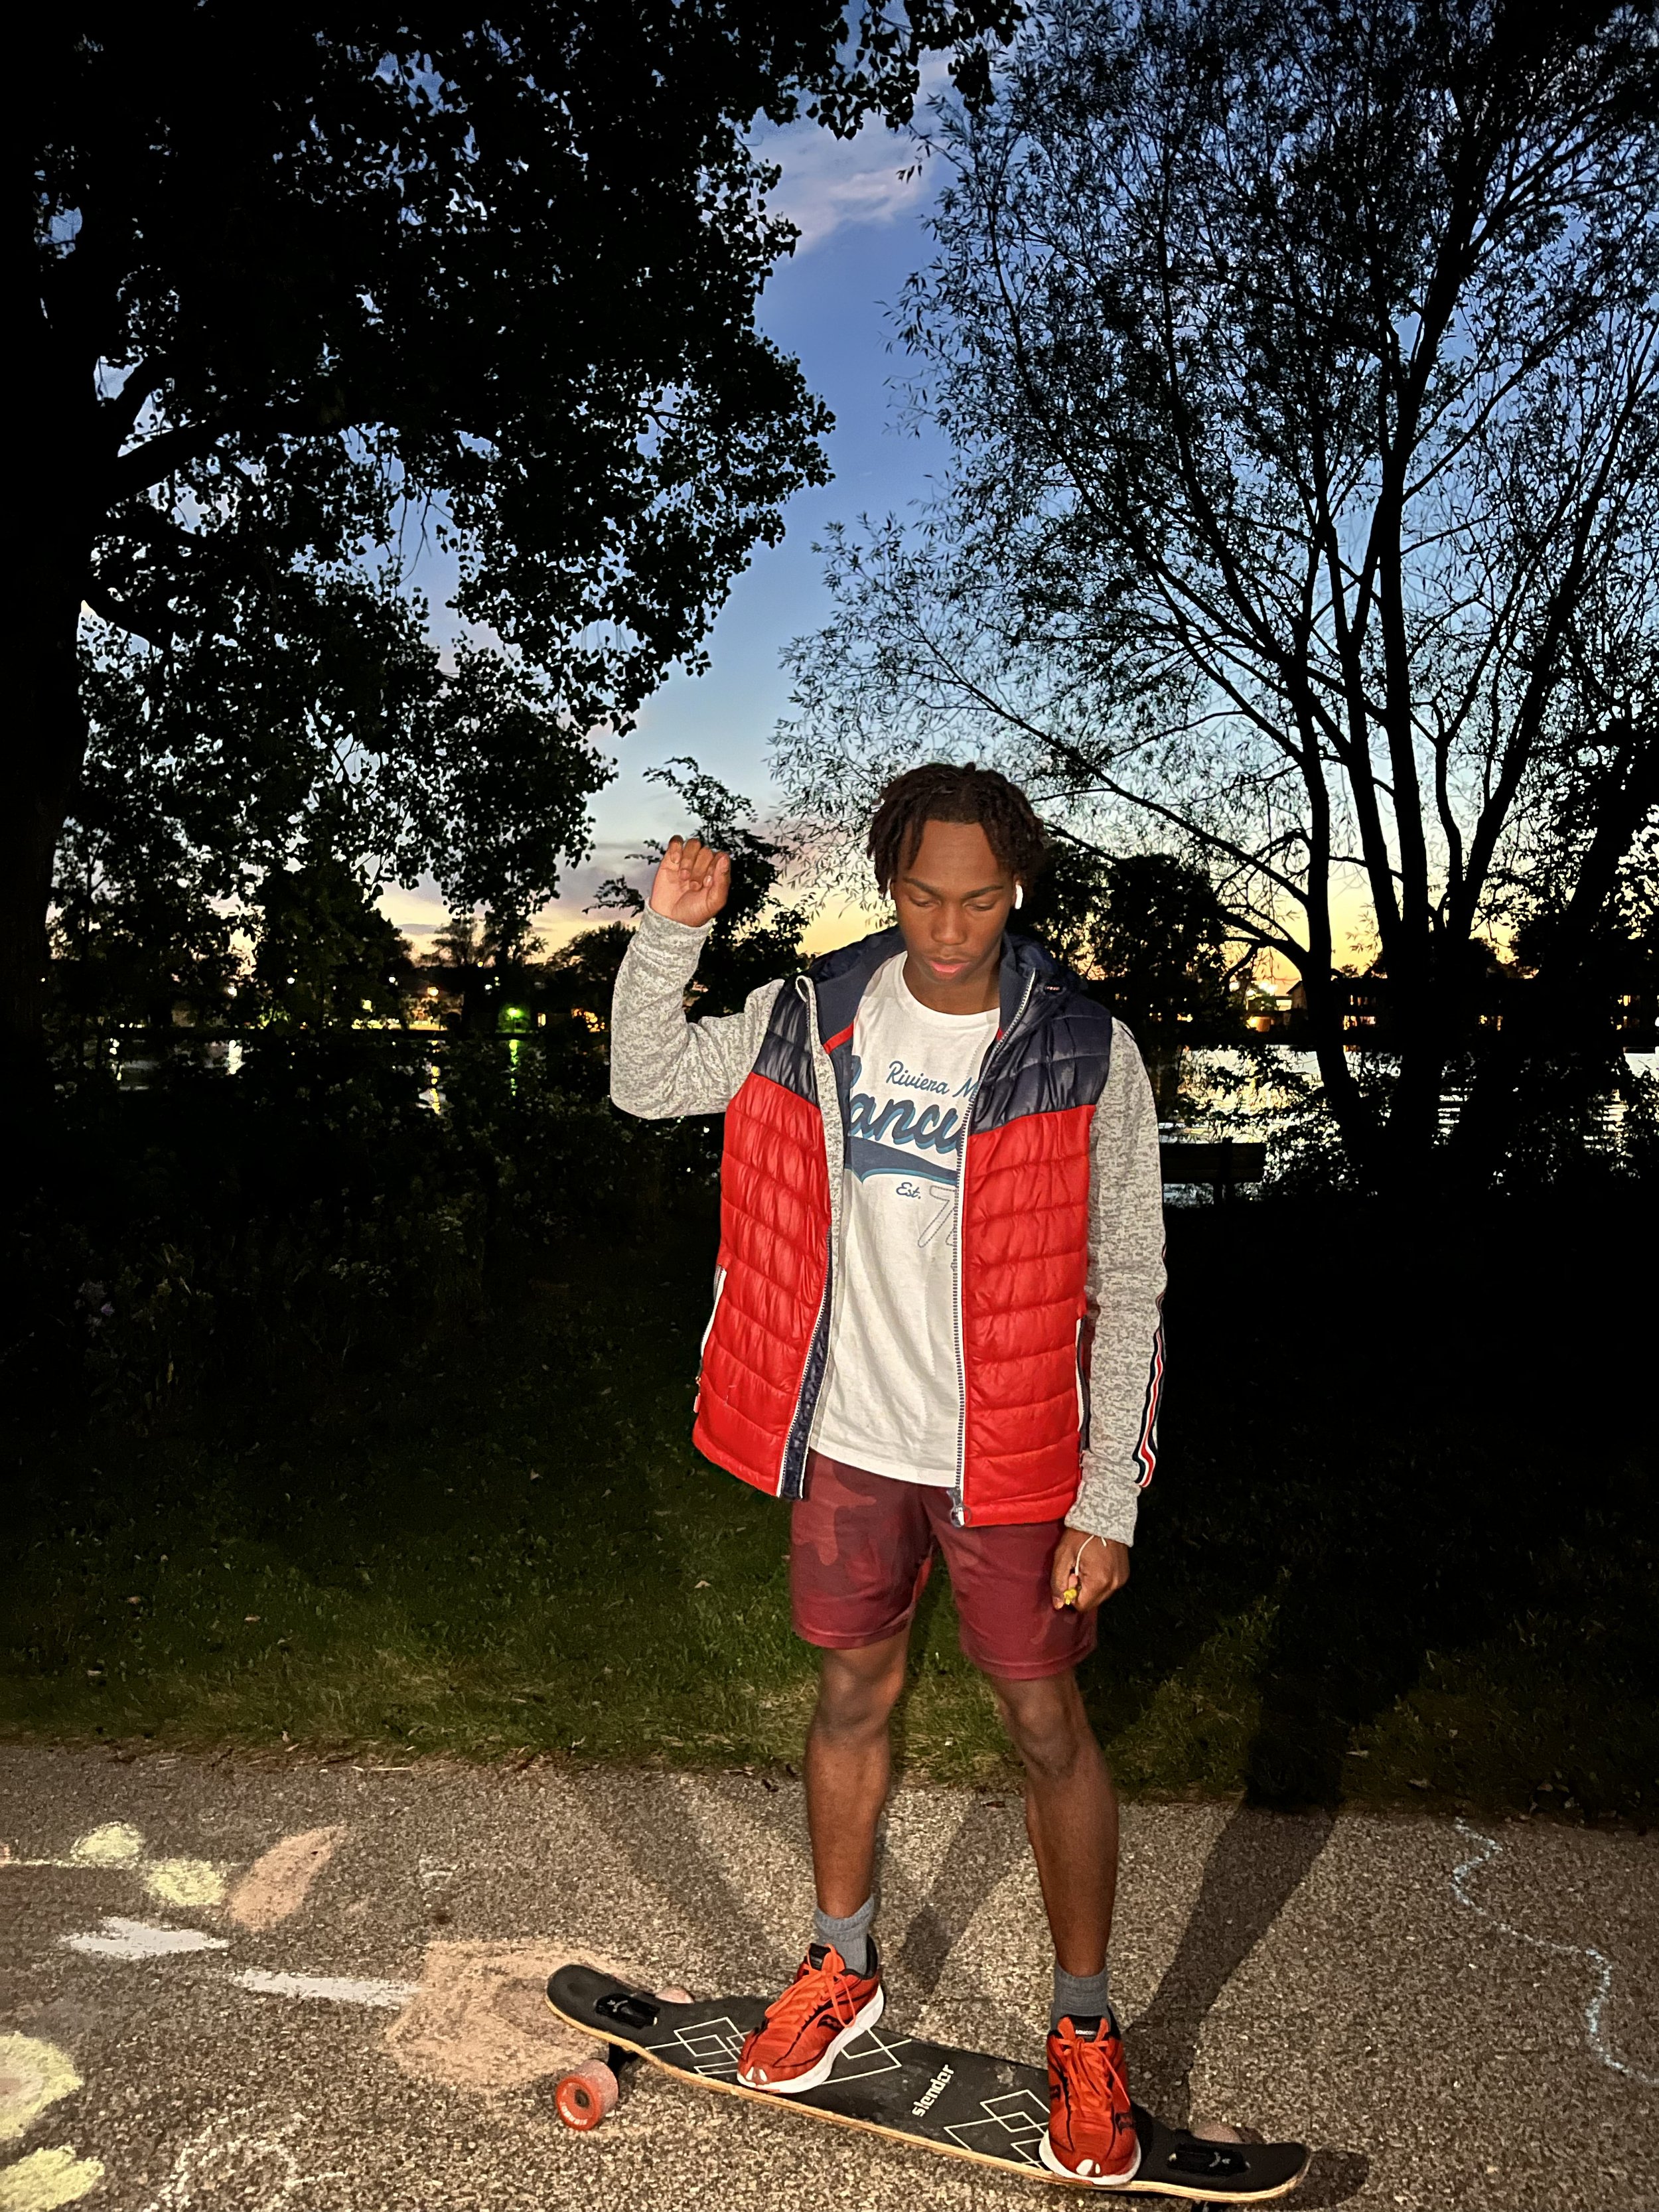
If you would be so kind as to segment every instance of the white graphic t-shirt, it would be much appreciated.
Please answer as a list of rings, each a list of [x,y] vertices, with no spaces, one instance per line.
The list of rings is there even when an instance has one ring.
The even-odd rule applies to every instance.
[[[982,1060],[997,1031],[998,1010],[967,1016],[939,1013],[917,1002],[903,981],[902,953],[884,964],[864,993],[854,1024],[840,1295],[811,1443],[828,1457],[896,1479],[950,1487],[956,1479],[959,1415],[953,1260],[963,1138]]]

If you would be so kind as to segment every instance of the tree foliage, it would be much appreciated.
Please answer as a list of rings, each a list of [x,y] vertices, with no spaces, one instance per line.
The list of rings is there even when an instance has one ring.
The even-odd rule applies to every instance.
[[[578,1019],[592,1031],[607,1028],[617,975],[633,935],[631,927],[620,921],[580,932],[549,956],[541,992],[547,1006],[568,1019]]]
[[[1154,852],[1112,856],[1066,837],[1056,843],[1018,921],[1094,988],[1140,1039],[1169,1033],[1212,1041],[1243,1030],[1243,974],[1250,963],[1229,946],[1230,926],[1206,875],[1175,855]]]
[[[1470,943],[1506,931],[1543,896],[1591,934],[1659,791],[1659,160],[1653,8],[1601,1],[1566,13],[1490,0],[1308,0],[1266,8],[1247,0],[1062,0],[1029,26],[982,114],[945,107],[936,136],[952,167],[935,223],[939,258],[909,288],[900,327],[917,361],[914,403],[951,432],[958,458],[935,507],[915,528],[880,519],[830,544],[836,623],[793,651],[802,718],[782,735],[781,761],[803,812],[830,825],[854,819],[871,786],[922,746],[1000,755],[1076,823],[1157,833],[1214,876],[1234,931],[1300,973],[1327,1094],[1360,1172],[1374,1182],[1423,1172],[1445,1067],[1468,1043]],[[1369,1091],[1345,1059],[1334,975],[1356,930],[1386,969],[1401,1048],[1397,1081]],[[1470,1119],[1491,1140],[1513,1111],[1516,1066],[1493,1055],[1490,1111]]]
[[[787,848],[756,826],[754,804],[705,772],[690,757],[678,757],[645,775],[674,791],[684,809],[689,831],[732,857],[731,888],[726,904],[714,921],[698,965],[694,988],[700,1012],[720,1013],[738,1011],[750,990],[803,964],[799,940],[809,920],[805,908],[775,904],[777,888],[787,864]],[[637,914],[644,908],[646,895],[620,877],[602,884],[596,903],[600,907]],[[664,848],[654,840],[630,858],[654,870]]]
[[[620,731],[672,662],[696,666],[702,634],[753,546],[777,538],[782,501],[825,472],[817,439],[829,417],[753,321],[757,290],[793,234],[765,210],[771,176],[746,137],[755,116],[785,122],[805,106],[836,130],[908,112],[923,53],[951,50],[969,92],[984,88],[977,33],[1006,21],[1003,0],[929,0],[900,17],[870,0],[848,36],[835,9],[780,0],[564,0],[483,15],[435,1],[408,14],[347,6],[254,15],[216,0],[33,13],[21,33],[17,105],[30,177],[34,253],[16,315],[22,399],[18,484],[33,535],[0,947],[7,1021],[27,1033],[39,1002],[41,936],[54,854],[87,752],[88,690],[77,647],[82,605],[100,617],[131,684],[177,695],[164,755],[98,728],[108,750],[185,763],[173,784],[271,813],[314,781],[312,732],[276,696],[320,656],[356,662],[348,799],[380,799],[429,853],[436,823],[463,897],[507,871],[521,898],[570,848],[539,825],[571,819],[563,778],[592,732]],[[404,568],[424,536],[454,565],[459,615],[492,640],[438,684],[398,613]]]
[[[254,902],[259,927],[251,975],[263,1011],[279,1025],[319,1029],[368,1021],[402,1022],[410,946],[379,908],[371,887],[335,853],[325,848],[307,855],[297,866],[271,869],[259,887]]]

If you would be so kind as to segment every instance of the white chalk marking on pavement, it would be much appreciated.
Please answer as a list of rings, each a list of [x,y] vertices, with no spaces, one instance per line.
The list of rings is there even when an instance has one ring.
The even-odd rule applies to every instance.
[[[235,1985],[257,1994],[324,2000],[398,2010],[417,1994],[419,1984],[385,1979],[313,1976],[290,1972],[249,1969],[229,1977]]]
[[[1643,2086],[1659,2088],[1659,2078],[1620,2059],[1607,2043],[1604,2022],[1614,1976],[1614,1966],[1598,1948],[1565,1943],[1532,1935],[1509,1923],[1467,1894],[1464,1878],[1484,1869],[1504,1853],[1504,1847],[1458,1818],[1453,1825],[1468,1841],[1480,1847],[1480,1856],[1466,1860],[1453,1870],[1449,1882],[1455,1900],[1489,1922],[1504,1934],[1553,1955],[1583,1957],[1592,1963],[1597,1977],[1596,1991],[1585,2011],[1586,2035],[1593,2052],[1605,2065]]]
[[[101,1922],[101,1932],[71,1934],[58,1939],[64,1946],[87,1955],[140,1960],[180,1954],[228,1948],[228,1940],[196,1929],[171,1928],[108,1916]]]
[[[58,2209],[83,2198],[103,2181],[106,2169],[100,2160],[79,2158],[70,2145],[38,2149],[0,2172],[0,2212],[58,2212]]]
[[[306,2172],[286,2139],[304,2131],[308,2124],[295,2117],[275,2124],[273,2132],[248,2131],[273,2128],[269,2115],[244,2111],[223,2115],[210,2122],[178,2151],[171,2173],[143,2212],[184,2212],[205,2202],[221,2205],[234,2193],[238,2203],[258,2203],[264,2212],[295,2197],[314,2212],[316,2184],[348,2181],[345,2171]]]
[[[234,1985],[254,1994],[321,2000],[399,2010],[418,1993],[420,1984],[385,1978],[317,1976],[288,1972],[248,1969],[227,1977]],[[229,1948],[228,1940],[195,1929],[169,1928],[107,1916],[97,1932],[71,1934],[59,1938],[60,1944],[86,1955],[141,1961],[170,1955]],[[0,2057],[4,2055],[7,2039],[0,2039]],[[79,2087],[78,2079],[70,2079],[68,2087]]]

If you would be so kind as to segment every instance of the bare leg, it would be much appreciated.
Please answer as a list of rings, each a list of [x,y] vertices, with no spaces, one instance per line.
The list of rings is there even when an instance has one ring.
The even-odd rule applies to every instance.
[[[1088,1719],[1072,1671],[1030,1681],[992,1680],[1006,1725],[1024,1765],[1026,1821],[1058,1960],[1065,1972],[1079,1976],[1097,1975],[1105,1966],[1114,1907],[1118,1854],[1118,1811],[1109,1772]]]
[[[831,1917],[846,1918],[858,1911],[872,1891],[876,1832],[890,1784],[889,1717],[903,1687],[908,1627],[881,1643],[850,1650],[822,1651],[819,1695],[807,1739],[805,1763],[807,1808],[818,1906]]]

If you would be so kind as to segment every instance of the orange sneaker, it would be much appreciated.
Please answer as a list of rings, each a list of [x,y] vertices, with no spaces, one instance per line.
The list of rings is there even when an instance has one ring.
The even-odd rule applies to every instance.
[[[1127,2085],[1122,2045],[1114,2021],[1109,2016],[1101,2020],[1062,2020],[1048,2037],[1047,2048],[1050,2100],[1050,2125],[1037,2146],[1042,2163],[1054,2173],[1099,2187],[1123,2186],[1135,2178],[1141,2154]]]
[[[835,1947],[814,1942],[790,1985],[768,2008],[762,2026],[746,2038],[738,2058],[738,2081],[745,2087],[781,2094],[799,2094],[826,2081],[840,2052],[882,2015],[884,2001],[873,1943],[870,1948],[871,1972],[854,1974]]]

